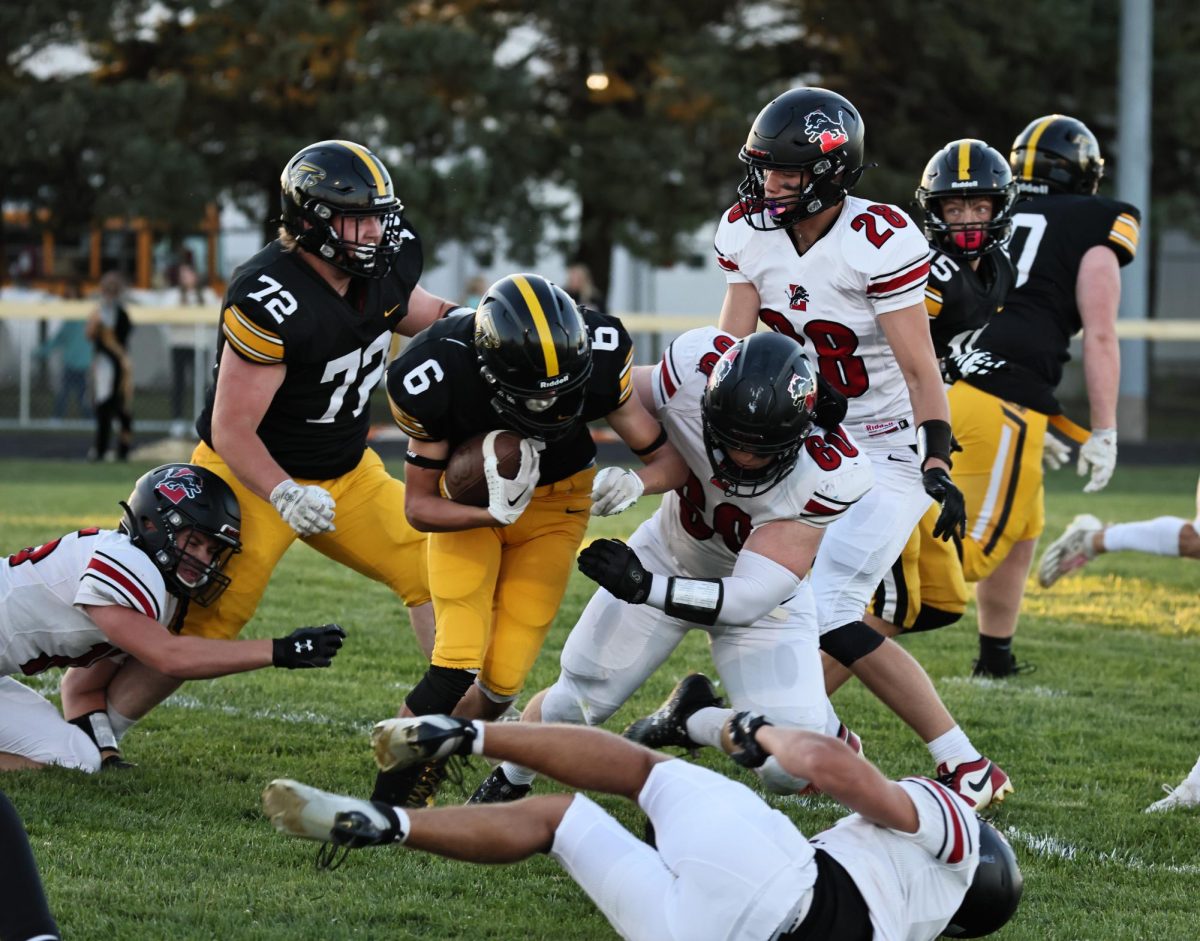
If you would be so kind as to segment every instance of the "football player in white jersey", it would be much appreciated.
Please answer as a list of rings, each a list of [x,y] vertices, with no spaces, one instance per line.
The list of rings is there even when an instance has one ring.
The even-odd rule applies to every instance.
[[[862,618],[876,585],[900,554],[910,534],[934,498],[942,507],[933,535],[944,540],[965,533],[964,497],[949,477],[952,440],[947,400],[929,333],[924,302],[929,250],[921,229],[899,208],[848,195],[863,173],[864,123],[857,109],[843,97],[822,88],[796,88],[773,100],[758,114],[739,157],[748,166],[739,201],[720,222],[715,239],[717,259],[729,282],[720,317],[720,328],[738,337],[752,334],[761,322],[800,345],[817,372],[849,401],[845,425],[874,465],[875,484],[871,492],[829,530],[813,572],[823,652],[848,668],[923,738],[943,778],[982,807],[1012,791],[1006,774],[978,752],[947,711],[920,665],[904,650],[866,625]],[[827,732],[841,725],[830,710]]]
[[[818,385],[804,354],[787,339],[766,333],[738,340],[711,327],[689,331],[671,343],[659,365],[635,369],[634,387],[687,464],[688,476],[665,495],[657,512],[636,530],[628,544],[606,539],[595,541],[580,553],[579,569],[600,584],[562,650],[559,680],[528,703],[522,720],[600,724],[609,718],[667,658],[692,627],[707,630],[716,667],[736,707],[766,710],[791,726],[824,730],[827,711],[817,640],[816,610],[807,576],[825,528],[870,490],[873,472],[852,439],[837,429],[816,428]],[[597,516],[619,512],[640,494],[623,492],[635,472],[611,467],[598,473],[593,494]],[[529,790],[533,772],[504,764],[483,783],[471,800],[482,802],[514,799]],[[807,785],[784,775],[772,761],[764,770],[764,783],[774,791],[791,792]]]
[[[519,723],[487,723],[445,716],[392,719],[379,723],[371,733],[377,762],[385,769],[456,755],[480,754],[533,767],[571,787],[622,796],[638,804],[654,827],[656,845],[646,845],[581,792],[538,796],[502,807],[441,807],[410,810],[328,793],[290,779],[276,779],[263,791],[263,809],[280,833],[324,842],[322,858],[336,863],[343,850],[393,843],[473,863],[513,863],[539,853],[549,854],[589,896],[621,937],[633,941],[867,941],[931,941],[938,936],[979,937],[1000,929],[1017,911],[1023,888],[1023,876],[1008,842],[944,784],[919,776],[891,782],[844,744],[828,736],[773,725],[762,716],[743,711],[730,717],[723,734],[725,749],[742,765],[754,768],[770,756],[795,777],[806,777],[854,812],[808,841],[792,821],[741,784],[705,768],[658,754],[599,729]]]
[[[67,723],[49,701],[16,680],[13,675],[35,675],[54,667],[83,666],[127,654],[165,674],[185,679],[209,678],[271,666],[290,668],[328,666],[346,634],[337,624],[299,629],[285,638],[230,641],[176,635],[188,604],[210,605],[229,585],[224,566],[241,547],[239,506],[230,486],[208,469],[186,464],[170,464],[153,469],[138,480],[127,503],[120,530],[84,529],[0,560],[0,770],[58,765],[93,772],[108,764],[121,763],[117,742],[130,721],[108,711],[102,697],[91,710]]]

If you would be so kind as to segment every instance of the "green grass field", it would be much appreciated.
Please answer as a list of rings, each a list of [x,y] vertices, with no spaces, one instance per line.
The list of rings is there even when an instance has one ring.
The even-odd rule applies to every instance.
[[[363,850],[335,873],[315,871],[312,844],[280,838],[260,813],[259,791],[272,777],[289,776],[328,789],[365,795],[374,779],[367,734],[374,721],[392,714],[424,667],[399,605],[387,591],[299,545],[283,560],[247,636],[278,636],[296,626],[336,620],[349,629],[349,641],[330,671],[269,671],[189,684],[127,735],[124,752],[139,768],[91,777],[59,770],[5,775],[0,783],[24,817],[64,937],[135,939],[608,939],[616,936],[578,888],[547,858],[503,868],[474,867],[398,850]],[[1017,849],[1026,877],[1025,900],[1001,939],[1185,939],[1200,936],[1194,898],[1200,867],[1200,813],[1159,816],[1141,814],[1165,782],[1178,783],[1199,752],[1200,565],[1125,554],[1105,557],[1047,592],[1031,584],[1016,648],[1038,671],[1003,683],[967,679],[976,642],[973,608],[957,626],[907,641],[974,742],[1011,773],[1017,793],[991,817]],[[85,525],[114,525],[117,507],[142,467],[0,461],[0,552],[5,554]],[[1106,492],[1084,497],[1076,476],[1062,472],[1050,481],[1047,530],[1053,537],[1075,513],[1088,510],[1113,521],[1193,513],[1195,469],[1121,469]],[[911,732],[859,687],[850,685],[834,699],[841,715],[863,738],[867,754],[891,776],[933,772],[927,753]],[[699,633],[608,726],[615,730],[657,705],[679,675],[691,669],[712,670]],[[556,675],[558,652],[590,589],[577,575],[527,692],[549,685]],[[807,834],[828,826],[840,813],[828,798],[777,801]],[[593,524],[595,533],[625,535],[652,508],[647,504],[628,516]],[[604,798],[604,802],[640,834],[640,812]],[[53,673],[30,681],[40,692],[55,697],[59,677]],[[733,765],[709,755],[704,760],[733,775]],[[451,787],[443,800],[464,799]]]

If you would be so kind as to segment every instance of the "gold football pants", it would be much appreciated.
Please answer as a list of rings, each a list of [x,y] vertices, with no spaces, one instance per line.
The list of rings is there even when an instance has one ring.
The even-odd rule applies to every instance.
[[[1004,560],[1015,543],[1038,538],[1044,527],[1043,448],[1048,419],[1044,414],[1010,403],[960,381],[954,384],[948,393],[955,435],[964,450],[954,458],[953,479],[964,495],[967,512],[967,536],[963,544],[963,573],[969,583],[986,578]]]
[[[305,538],[307,544],[328,557],[390,587],[410,607],[430,601],[427,571],[427,536],[411,527],[404,512],[404,484],[389,475],[377,454],[368,448],[357,467],[340,477],[327,480],[296,479],[301,485],[316,484],[329,491],[336,503],[335,531]],[[213,471],[230,485],[239,500],[242,519],[242,551],[232,557],[225,569],[231,584],[212,606],[191,606],[182,633],[215,638],[235,638],[254,614],[277,563],[298,536],[271,505],[248,490],[211,448],[201,441],[192,455],[191,462]]]
[[[438,666],[479,671],[479,682],[496,696],[507,697],[519,693],[533,665],[560,604],[588,524],[595,468],[588,468],[561,481],[536,488],[532,501],[518,519],[509,526],[436,533],[430,535],[429,580],[436,618],[436,636],[432,663]]]
[[[880,583],[872,603],[871,613],[904,630],[926,630],[949,625],[957,621],[965,610],[968,594],[957,540],[944,541],[933,538],[932,531],[942,507],[935,503],[929,508],[913,531],[900,556]],[[958,477],[956,465],[954,477]]]

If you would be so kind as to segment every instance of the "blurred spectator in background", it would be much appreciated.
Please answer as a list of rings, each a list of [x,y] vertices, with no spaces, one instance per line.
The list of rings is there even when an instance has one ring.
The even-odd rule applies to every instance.
[[[89,419],[93,416],[86,397],[88,374],[92,361],[93,349],[83,320],[67,320],[62,322],[53,335],[36,350],[36,355],[44,358],[59,350],[61,367],[52,416],[59,421],[66,417],[68,401],[74,401],[79,418]],[[78,279],[68,281],[63,296],[64,300],[74,300],[83,297]]]
[[[468,308],[473,312],[479,303],[490,284],[486,277],[481,274],[476,274],[467,281],[464,289],[465,295],[461,303],[463,307]]]
[[[132,440],[132,366],[128,350],[128,339],[132,329],[132,323],[122,303],[123,283],[119,273],[110,271],[100,280],[100,303],[89,316],[85,333],[94,345],[94,393],[96,428],[95,444],[89,454],[89,460],[103,460],[107,457],[113,418],[121,423],[116,449],[116,459],[127,460]]]
[[[566,291],[577,304],[602,312],[606,310],[607,304],[604,295],[600,292],[595,284],[589,267],[581,262],[575,262],[568,266],[564,287]]]
[[[203,290],[198,273],[195,266],[194,255],[191,249],[183,248],[177,270],[177,280],[180,291],[180,303],[185,306],[189,304],[189,292],[194,298],[195,304],[200,305],[204,304]]]

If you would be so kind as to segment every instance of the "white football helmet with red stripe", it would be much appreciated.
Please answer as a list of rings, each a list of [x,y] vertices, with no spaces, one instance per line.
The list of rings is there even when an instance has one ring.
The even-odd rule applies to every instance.
[[[236,496],[225,481],[208,469],[191,464],[168,464],[155,468],[139,478],[127,502],[120,503],[125,511],[121,526],[133,545],[145,552],[162,574],[168,591],[180,598],[186,598],[201,605],[211,604],[228,586],[229,578],[221,573],[231,556],[240,551],[240,509]],[[210,559],[198,557],[190,550],[199,541],[200,536],[213,543]]]

